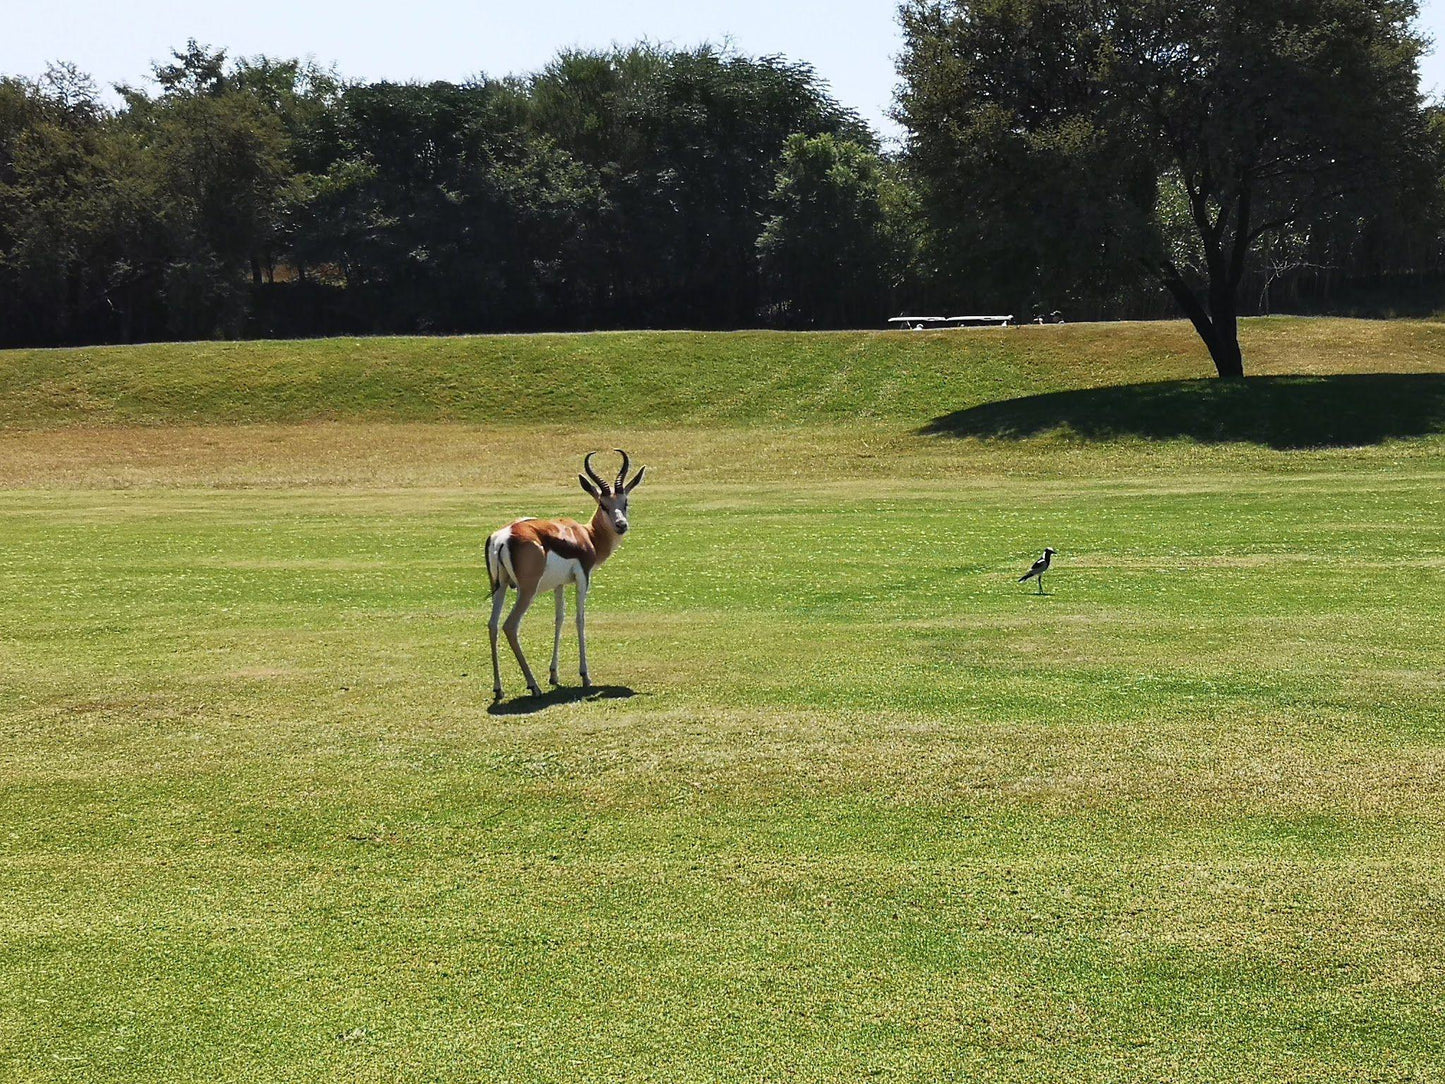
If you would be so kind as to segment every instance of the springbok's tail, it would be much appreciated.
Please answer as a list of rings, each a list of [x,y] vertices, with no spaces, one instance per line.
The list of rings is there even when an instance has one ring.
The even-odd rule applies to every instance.
[[[487,569],[492,595],[505,583],[502,550],[506,543],[506,534],[499,530],[488,537],[485,548]]]

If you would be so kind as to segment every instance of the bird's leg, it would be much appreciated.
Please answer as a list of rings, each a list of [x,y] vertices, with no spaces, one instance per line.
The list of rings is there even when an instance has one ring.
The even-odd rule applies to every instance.
[[[1041,572],[1038,577],[1038,592],[1040,595],[1044,594],[1043,579],[1045,575]]]

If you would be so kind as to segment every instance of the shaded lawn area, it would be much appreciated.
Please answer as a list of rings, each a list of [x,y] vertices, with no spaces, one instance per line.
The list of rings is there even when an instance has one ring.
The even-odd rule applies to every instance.
[[[1233,382],[1215,379],[1166,381],[1053,392],[970,406],[932,419],[921,431],[928,435],[1017,439],[1063,430],[1094,441],[1130,437],[1161,441],[1185,439],[1206,443],[1249,442],[1277,449],[1350,447],[1445,433],[1445,373],[1372,373],[1319,376],[1261,376]]]

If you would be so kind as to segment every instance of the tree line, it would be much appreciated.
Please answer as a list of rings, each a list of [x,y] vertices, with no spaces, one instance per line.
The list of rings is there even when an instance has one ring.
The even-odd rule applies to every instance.
[[[311,64],[262,57],[234,60],[193,42],[155,71],[149,88],[120,87],[121,107],[105,109],[90,79],[68,67],[54,67],[41,80],[0,80],[0,338],[11,344],[363,332],[438,332],[635,327],[736,327],[757,324],[876,323],[885,313],[898,259],[889,204],[896,166],[880,156],[873,132],[832,98],[809,66],[776,58],[652,47],[565,53],[533,77],[416,84],[347,82]]]
[[[1441,275],[1445,123],[1420,97],[1414,3],[1390,0],[904,0],[898,117],[908,131],[904,149],[890,153],[804,62],[653,46],[565,52],[532,76],[428,84],[349,81],[310,62],[231,57],[192,42],[108,107],[86,75],[61,64],[37,80],[0,77],[0,345],[252,336],[654,327],[871,327],[897,312],[1064,311],[1070,318],[1187,315],[1226,376],[1242,371],[1234,325],[1237,314],[1281,307],[1339,307],[1368,285],[1399,296],[1402,281],[1430,290]]]

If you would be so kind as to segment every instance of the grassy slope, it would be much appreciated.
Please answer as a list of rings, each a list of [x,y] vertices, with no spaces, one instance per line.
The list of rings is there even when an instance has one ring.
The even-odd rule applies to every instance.
[[[938,412],[1046,392],[1208,376],[1209,363],[1189,325],[1169,322],[917,333],[636,333],[453,338],[337,339],[297,342],[168,344],[142,347],[0,352],[0,426],[285,422],[335,419],[637,425],[821,423],[874,419],[924,424]],[[1445,323],[1274,319],[1245,322],[1243,340],[1251,373],[1445,372]]]
[[[363,1079],[1438,1080],[1445,747],[1439,712],[1445,458],[1439,437],[1312,451],[1138,440],[941,441],[916,434],[929,420],[998,395],[1067,390],[1101,378],[1078,359],[1132,343],[1128,364],[1159,380],[1190,376],[1182,328],[1169,325],[948,336],[663,337],[435,342],[436,352],[598,350],[625,418],[535,401],[550,426],[280,425],[77,432],[69,423],[185,417],[186,347],[156,348],[173,375],[109,401],[89,385],[87,408],[17,416],[0,450],[0,799],[0,1075],[22,1079]],[[617,438],[643,449],[654,469],[634,511],[639,530],[598,580],[589,626],[595,676],[637,695],[489,713],[477,546],[486,528],[522,511],[577,512],[572,451]],[[1263,322],[1246,331],[1255,367],[1442,371],[1433,325]],[[238,398],[240,360],[286,347],[227,346],[237,364],[205,367],[229,419],[341,417],[346,409],[277,414],[302,391]],[[0,359],[0,370],[47,402],[63,381],[97,381],[76,352]],[[1042,600],[1012,579],[1046,540],[1063,552]],[[672,383],[709,349],[729,354],[696,407]],[[394,420],[436,416],[440,382],[368,413]],[[794,356],[792,413],[765,387],[782,352]],[[533,665],[545,665],[550,623],[540,610],[525,629]],[[366,346],[426,356],[428,343],[381,341]],[[470,364],[429,362],[461,381]],[[845,379],[827,365],[852,348]]]

